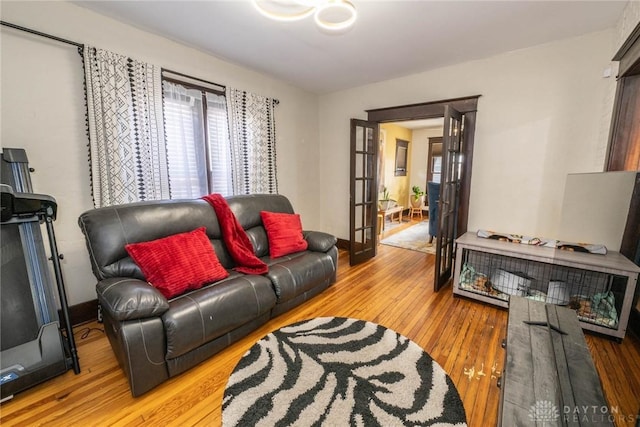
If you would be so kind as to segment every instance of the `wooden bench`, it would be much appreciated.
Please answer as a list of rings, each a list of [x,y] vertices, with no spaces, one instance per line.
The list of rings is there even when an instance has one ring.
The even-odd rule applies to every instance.
[[[498,425],[507,427],[516,426],[581,426],[585,425],[612,426],[611,413],[603,394],[600,381],[575,312],[567,308],[551,304],[547,304],[520,297],[510,296],[506,344],[506,359],[500,384],[501,394]]]
[[[397,216],[398,222],[402,223],[402,215],[405,208],[402,206],[397,206],[385,210],[381,210],[380,209],[379,214],[383,216],[383,218],[386,218],[386,216],[390,216],[390,221],[393,222],[394,220],[394,216],[398,215]]]

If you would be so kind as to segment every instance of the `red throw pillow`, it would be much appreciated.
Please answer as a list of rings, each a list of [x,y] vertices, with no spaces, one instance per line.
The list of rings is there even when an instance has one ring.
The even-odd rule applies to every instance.
[[[151,241],[125,245],[126,250],[142,271],[149,283],[155,287],[168,299],[181,294],[188,290],[198,289],[205,284],[226,278],[229,274],[220,263],[205,232],[205,226],[189,232],[182,233]]]
[[[308,246],[307,241],[303,239],[302,226],[299,214],[275,213],[273,212],[261,211],[261,216],[268,238],[271,258],[275,258],[301,251],[306,250]]]

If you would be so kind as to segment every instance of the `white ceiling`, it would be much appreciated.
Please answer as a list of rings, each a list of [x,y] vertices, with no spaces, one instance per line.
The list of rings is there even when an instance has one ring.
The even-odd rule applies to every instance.
[[[248,0],[206,1],[91,1],[74,1],[74,3],[129,24],[203,50],[225,60],[257,70],[309,91],[321,94],[411,74],[614,27],[628,1],[485,1],[351,0],[358,10],[358,19],[354,27],[344,34],[327,34],[316,28],[312,16],[301,21],[285,23],[272,21],[259,14]]]

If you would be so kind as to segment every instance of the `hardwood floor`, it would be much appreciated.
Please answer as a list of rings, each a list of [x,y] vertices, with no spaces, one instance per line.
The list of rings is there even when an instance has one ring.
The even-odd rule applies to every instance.
[[[487,305],[453,297],[450,286],[435,294],[432,289],[433,256],[382,245],[375,260],[350,268],[346,253],[341,252],[338,273],[338,282],[316,298],[277,318],[205,362],[138,398],[131,397],[125,378],[98,323],[92,323],[75,328],[82,372],[75,376],[72,371],[19,394],[13,400],[0,404],[0,422],[3,426],[26,425],[69,426],[139,425],[220,426],[221,402],[227,378],[242,355],[254,342],[275,329],[299,320],[320,316],[345,316],[376,322],[407,336],[424,348],[448,373],[456,385],[464,403],[469,426],[495,426],[498,410],[499,390],[496,384],[504,363],[504,350],[499,346],[506,330],[507,312]],[[640,382],[640,340],[629,333],[622,344],[588,334],[587,341],[602,381],[605,394],[610,406],[615,412],[617,426],[633,426],[639,410]]]

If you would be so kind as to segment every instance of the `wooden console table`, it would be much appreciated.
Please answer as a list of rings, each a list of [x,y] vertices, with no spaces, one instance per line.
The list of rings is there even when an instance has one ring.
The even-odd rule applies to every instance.
[[[580,426],[587,425],[612,426],[608,406],[603,394],[599,377],[594,365],[575,311],[552,304],[547,304],[516,296],[510,296],[506,344],[506,359],[500,384],[501,392],[498,426]]]

